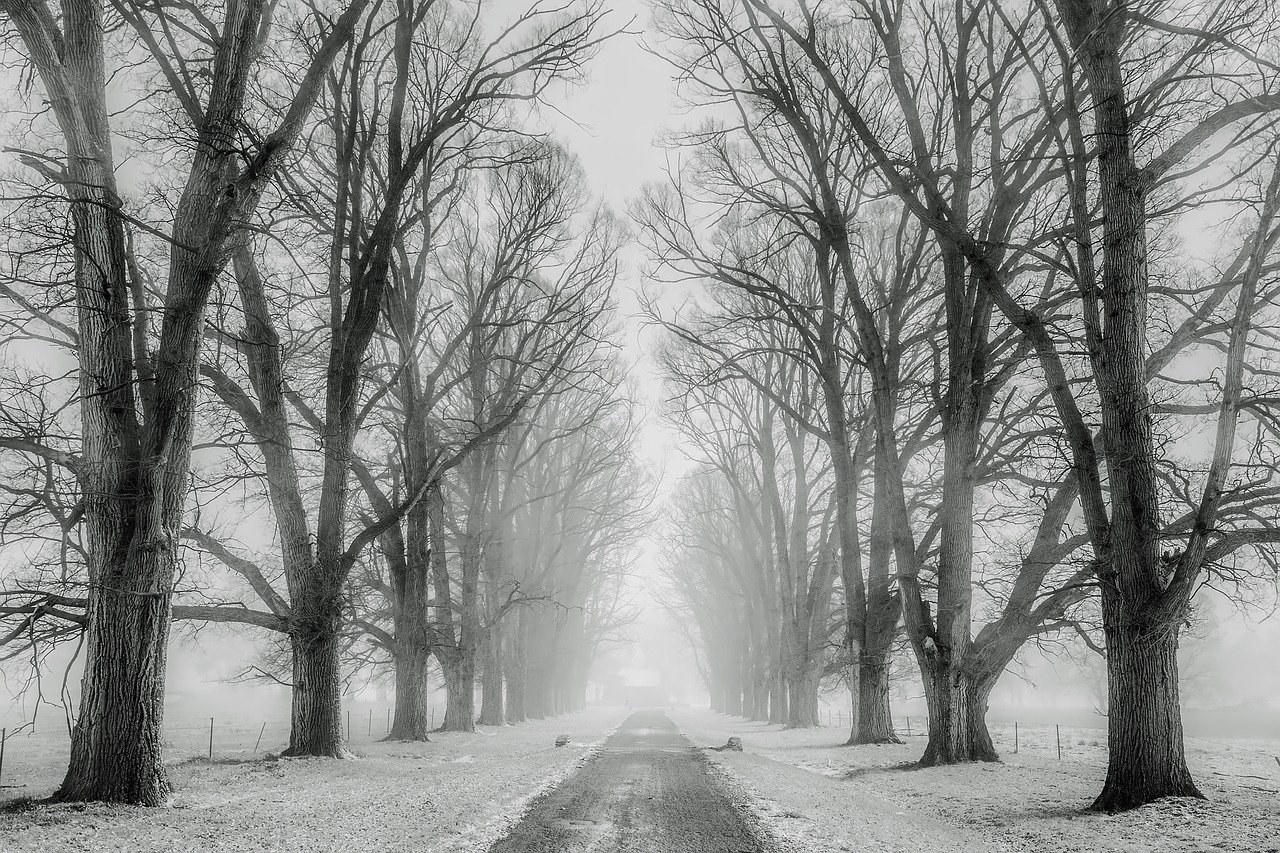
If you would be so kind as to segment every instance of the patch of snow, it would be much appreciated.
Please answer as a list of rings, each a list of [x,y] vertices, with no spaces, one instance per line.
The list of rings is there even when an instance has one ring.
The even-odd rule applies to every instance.
[[[63,853],[67,851],[128,851],[132,853],[279,851],[298,853],[381,851],[411,853],[482,850],[520,815],[532,798],[570,773],[629,713],[624,708],[592,708],[574,714],[498,728],[482,735],[437,732],[428,743],[366,741],[353,745],[361,760],[308,759],[229,762],[181,761],[169,767],[176,794],[174,808],[145,809],[94,804],[46,806],[0,814],[0,850],[10,853]],[[6,755],[5,782],[12,782],[20,771],[30,787],[2,791],[0,798],[49,796],[65,768],[65,752],[45,750],[41,761],[30,742],[20,752],[23,764],[11,764]],[[555,749],[556,735],[569,729],[582,747]],[[178,756],[191,756],[195,744],[182,741]]]
[[[911,737],[902,745],[843,747],[846,730],[831,728],[789,730],[701,710],[681,709],[670,716],[697,745],[720,744],[730,735],[743,738],[745,753],[706,753],[732,792],[786,849],[816,853],[853,850],[947,853],[966,851],[1077,851],[1081,853],[1208,853],[1280,853],[1280,770],[1273,756],[1280,755],[1280,743],[1188,740],[1188,761],[1208,800],[1169,799],[1117,816],[1084,812],[1105,778],[1105,732],[1062,728],[1063,760],[1057,760],[1058,733],[1053,726],[1021,728],[1018,754],[1012,754],[1013,727],[993,726],[993,738],[1006,753],[1002,762],[915,770],[907,768],[923,752],[924,737]]]

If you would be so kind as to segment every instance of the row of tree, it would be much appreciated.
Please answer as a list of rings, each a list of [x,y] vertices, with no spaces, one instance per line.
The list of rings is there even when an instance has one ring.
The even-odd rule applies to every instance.
[[[160,749],[167,648],[174,619],[252,626],[279,640],[261,670],[291,686],[290,755],[343,756],[339,703],[346,679],[364,665],[393,672],[396,685],[392,738],[426,739],[429,660],[443,669],[448,703],[444,729],[474,730],[476,680],[482,684],[479,720],[494,725],[581,707],[592,654],[630,617],[622,583],[646,501],[631,451],[635,425],[616,350],[611,306],[621,237],[612,216],[589,197],[576,160],[536,130],[537,107],[552,84],[575,81],[608,33],[600,6],[533,6],[500,27],[474,6],[423,0],[354,0],[333,11],[322,4],[228,0],[218,14],[199,4],[5,0],[0,5],[28,110],[14,169],[5,179],[4,370],[4,544],[12,569],[0,605],[8,654],[41,657],[60,639],[80,643],[84,668],[68,772],[56,798],[161,804],[170,796]]]
[[[698,450],[699,466],[681,486],[667,566],[719,708],[796,725],[814,724],[816,682],[826,659],[852,686],[854,743],[893,741],[886,680],[897,635],[910,645],[930,712],[924,765],[997,758],[984,718],[993,685],[1029,641],[1076,631],[1107,656],[1109,773],[1095,807],[1122,810],[1168,795],[1200,796],[1185,761],[1178,689],[1178,638],[1199,586],[1242,587],[1274,572],[1277,508],[1274,338],[1280,206],[1280,77],[1274,45],[1280,20],[1269,3],[1043,2],[860,0],[836,6],[804,0],[695,0],[660,5],[657,24],[688,101],[707,118],[682,138],[680,166],[636,206],[656,278],[695,284],[677,310],[656,299],[650,311],[665,327],[672,419]]]

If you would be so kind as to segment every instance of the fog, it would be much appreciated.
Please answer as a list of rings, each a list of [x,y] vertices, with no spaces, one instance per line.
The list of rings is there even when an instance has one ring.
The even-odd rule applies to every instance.
[[[1280,324],[1280,84],[1269,51],[1280,20],[1264,3],[1224,13],[1162,8],[1111,26],[1109,14],[977,2],[953,21],[926,3],[829,9],[760,0],[546,5],[397,3],[251,3],[215,22],[196,7],[122,3],[84,18],[1,2],[0,82],[6,86],[0,187],[0,728],[47,739],[68,771],[59,799],[167,804],[172,753],[208,738],[245,753],[347,759],[354,743],[412,743],[532,725],[601,708],[695,710],[770,734],[831,729],[851,746],[911,747],[913,766],[965,765],[1008,757],[1007,724],[1088,728],[1107,769],[1096,808],[1123,811],[1169,796],[1200,797],[1183,743],[1280,737],[1280,368],[1273,343]]]

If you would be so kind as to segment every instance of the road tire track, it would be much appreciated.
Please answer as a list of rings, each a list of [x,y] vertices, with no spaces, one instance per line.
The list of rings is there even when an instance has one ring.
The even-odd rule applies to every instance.
[[[555,788],[538,798],[509,833],[490,848],[490,853],[754,853],[766,853],[769,849],[710,771],[706,759],[660,710],[645,710],[634,712],[606,742],[598,755]]]

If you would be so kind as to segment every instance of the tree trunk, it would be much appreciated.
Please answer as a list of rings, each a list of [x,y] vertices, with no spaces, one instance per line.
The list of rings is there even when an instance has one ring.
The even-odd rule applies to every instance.
[[[473,657],[457,652],[448,654],[438,656],[443,670],[446,690],[446,711],[440,731],[475,732],[474,686],[475,666]]]
[[[1093,804],[1093,809],[1111,812],[1134,808],[1163,797],[1203,797],[1193,780],[1186,762],[1179,699],[1177,648],[1177,631],[1165,631],[1146,637],[1117,619],[1107,628],[1108,674],[1108,749],[1110,759],[1104,789]]]
[[[901,611],[901,599],[891,587],[893,544],[891,529],[892,519],[888,478],[892,475],[887,464],[880,464],[878,459],[875,467],[872,517],[869,541],[868,577],[865,616],[857,648],[856,665],[858,669],[855,723],[849,743],[862,744],[900,743],[893,728],[889,702],[889,677],[893,643]]]
[[[889,698],[889,663],[886,657],[877,661],[864,656],[858,663],[856,723],[849,742],[853,744],[871,744],[900,743],[893,726]]]
[[[741,681],[739,668],[735,665],[726,679],[726,690],[725,713],[734,716],[740,716],[743,711],[743,686]]]
[[[504,638],[501,623],[496,623],[487,626],[483,643],[484,659],[481,677],[481,707],[479,723],[483,725],[501,726],[506,724],[503,677],[502,647]]]
[[[753,667],[753,680],[752,703],[750,713],[750,719],[757,721],[768,721],[769,693],[769,683],[765,666],[763,662],[757,661]]]
[[[555,646],[551,639],[555,632],[549,629],[548,620],[541,618],[535,621],[530,635],[532,639],[525,652],[527,660],[524,691],[527,715],[532,718],[542,719],[552,715],[554,706],[553,689],[556,675],[555,671],[556,663],[553,650]]]
[[[778,663],[770,680],[770,701],[768,721],[772,724],[786,724],[788,710],[786,680],[781,671],[781,667]]]
[[[527,621],[532,618],[526,606],[519,609],[517,624],[511,634],[507,658],[505,662],[507,691],[507,720],[512,723],[525,722],[528,718],[528,710],[526,692],[527,661],[526,656],[528,626]]]
[[[340,691],[341,682],[337,616],[333,615],[330,621],[318,620],[294,623],[290,635],[293,665],[292,709],[290,742],[283,754],[289,756],[319,756],[343,758],[349,755],[343,746]]]
[[[392,727],[386,740],[399,741],[429,741],[430,721],[429,696],[429,672],[430,650],[415,644],[404,644],[395,654],[395,682],[396,688]]]
[[[995,681],[980,683],[956,668],[948,668],[937,666],[924,675],[926,696],[929,710],[929,740],[918,766],[925,767],[954,764],[975,761],[998,761],[999,757],[994,748],[985,720],[988,698]]]
[[[750,718],[754,713],[756,698],[756,693],[752,670],[748,657],[745,653],[739,665],[740,679],[742,687],[742,704],[740,715]]]
[[[169,595],[143,594],[109,585],[91,589],[80,712],[72,736],[71,758],[66,776],[53,799],[64,801],[100,801],[162,806],[170,801],[171,792],[161,753],[165,667],[170,601]]]
[[[1177,632],[1185,608],[1152,608],[1167,590],[1160,552],[1161,492],[1153,431],[1147,342],[1149,280],[1146,195],[1150,185],[1137,162],[1125,50],[1130,41],[1125,19],[1104,2],[1070,3],[1060,0],[1056,3],[1089,88],[1098,150],[1096,157],[1103,265],[1095,293],[1086,294],[1086,306],[1096,311],[1095,297],[1101,300],[1100,344],[1093,357],[1101,410],[1100,442],[1106,461],[1111,519],[1105,543],[1094,542],[1095,550],[1104,561],[1101,580],[1103,625],[1108,647],[1108,771],[1104,788],[1093,807],[1111,812],[1134,807],[1164,796],[1201,796],[1186,766],[1178,697]]]
[[[820,681],[820,674],[817,666],[810,662],[794,671],[788,680],[789,694],[787,728],[804,728],[819,726],[818,690]]]

